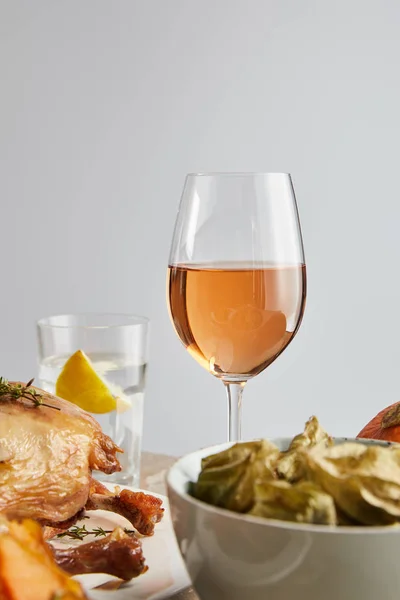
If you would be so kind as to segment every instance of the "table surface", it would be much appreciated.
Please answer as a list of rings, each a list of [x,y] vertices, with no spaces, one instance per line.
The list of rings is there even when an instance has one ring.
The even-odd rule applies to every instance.
[[[172,464],[176,461],[176,457],[148,452],[142,452],[141,469],[141,481],[140,485],[142,489],[155,493],[166,495],[165,476],[167,471]],[[192,588],[187,588],[181,592],[170,597],[170,600],[198,600],[198,597]]]

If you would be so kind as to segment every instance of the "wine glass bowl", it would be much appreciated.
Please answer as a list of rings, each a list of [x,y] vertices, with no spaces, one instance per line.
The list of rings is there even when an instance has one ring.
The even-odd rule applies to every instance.
[[[239,439],[241,394],[244,384],[271,364],[292,340],[300,325],[304,310],[306,294],[306,272],[301,232],[295,196],[290,175],[275,173],[222,173],[187,175],[176,223],[168,268],[168,301],[171,318],[178,335],[190,354],[209,372],[223,381],[227,388],[230,411],[229,439]]]

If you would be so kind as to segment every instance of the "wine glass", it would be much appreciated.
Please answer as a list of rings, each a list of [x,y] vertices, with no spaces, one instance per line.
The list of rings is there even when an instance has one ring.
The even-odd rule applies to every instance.
[[[305,307],[306,291],[306,269],[299,217],[291,175],[283,173],[201,173],[187,175],[175,225],[168,267],[168,299],[170,315],[177,334],[190,354],[213,375],[222,381],[226,389],[228,401],[228,441],[241,440],[241,408],[243,388],[248,380],[257,375],[272,363],[292,340],[300,325]]]

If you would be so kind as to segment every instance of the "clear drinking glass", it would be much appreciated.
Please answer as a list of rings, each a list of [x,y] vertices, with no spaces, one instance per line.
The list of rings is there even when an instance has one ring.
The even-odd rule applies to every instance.
[[[107,384],[114,395],[122,400],[113,411],[104,414],[92,413],[103,429],[124,452],[118,456],[123,471],[108,476],[102,473],[97,476],[102,480],[138,487],[140,478],[140,462],[143,422],[143,408],[148,350],[148,335],[149,321],[145,317],[130,315],[108,314],[78,314],[53,316],[39,320],[37,324],[39,373],[39,386],[54,394],[57,379],[65,363],[76,351],[81,350],[87,355],[94,369]]]
[[[305,307],[306,291],[306,270],[299,216],[291,176],[284,173],[208,173],[187,175],[176,221],[168,267],[168,299],[170,315],[177,334],[188,351],[202,366],[224,383],[227,392],[229,413],[228,436],[230,441],[241,440],[241,405],[243,389],[247,381],[268,367],[290,343],[299,328]]]

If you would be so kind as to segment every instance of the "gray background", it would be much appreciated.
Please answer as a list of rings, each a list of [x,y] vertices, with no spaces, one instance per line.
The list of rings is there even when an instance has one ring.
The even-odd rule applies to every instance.
[[[399,266],[399,112],[400,2],[384,0],[235,0],[0,0],[0,184],[1,218],[0,255],[2,289],[0,297],[1,375],[28,380],[36,372],[34,319],[57,312],[108,311],[144,313],[152,319],[151,359],[145,413],[145,449],[176,454],[224,440],[226,433],[226,406],[222,384],[204,371],[184,350],[171,328],[165,302],[165,274],[174,220],[185,174],[190,171],[241,170],[291,171],[300,209],[308,269],[308,303],[299,335],[279,360],[246,387],[244,399],[244,437],[295,434],[313,412],[333,434],[354,435],[377,410],[400,399],[398,328],[400,299]]]

